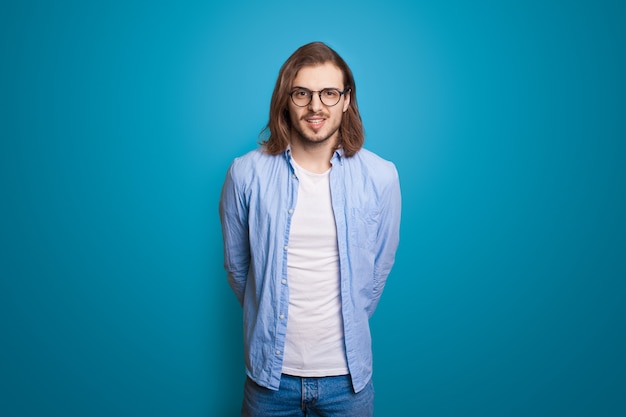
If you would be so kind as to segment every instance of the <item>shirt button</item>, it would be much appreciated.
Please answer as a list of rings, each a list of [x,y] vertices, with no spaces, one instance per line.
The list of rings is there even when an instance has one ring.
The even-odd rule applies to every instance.
[[[279,318],[282,320],[283,318],[284,320],[284,314],[280,314]]]
[[[281,351],[279,350],[277,350],[275,351],[276,355],[280,355],[281,353]]]
[[[296,178],[296,174],[292,174],[292,178],[296,179],[294,178]]]
[[[286,279],[282,279],[281,282],[282,284],[286,284],[287,282],[287,280]]]
[[[289,211],[289,214],[293,214],[294,210],[295,209],[289,209],[288,213]]]
[[[287,251],[288,250],[288,246],[284,246],[284,250]]]

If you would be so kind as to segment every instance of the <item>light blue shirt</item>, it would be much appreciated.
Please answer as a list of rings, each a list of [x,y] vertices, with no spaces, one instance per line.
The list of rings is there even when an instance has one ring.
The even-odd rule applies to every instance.
[[[289,282],[287,274],[287,261],[291,220],[298,196],[298,180],[291,161],[290,149],[279,155],[269,155],[260,148],[235,159],[229,169],[223,186],[220,203],[220,213],[224,243],[224,263],[230,286],[243,307],[244,347],[247,375],[258,384],[274,390],[279,388],[288,316]],[[387,278],[392,268],[399,239],[401,200],[398,174],[394,164],[363,148],[352,157],[345,157],[339,148],[331,159],[330,185],[332,204],[337,230],[342,308],[346,356],[354,390],[358,392],[366,386],[372,375],[372,355],[369,319],[377,306]]]

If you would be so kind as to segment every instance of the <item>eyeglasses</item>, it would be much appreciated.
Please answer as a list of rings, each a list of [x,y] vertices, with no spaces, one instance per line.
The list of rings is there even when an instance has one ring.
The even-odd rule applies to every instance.
[[[320,91],[314,91],[304,88],[297,88],[289,93],[292,101],[297,107],[304,107],[309,105],[312,100],[313,93],[317,93],[322,103],[327,106],[333,106],[338,103],[342,95],[351,90],[350,88],[347,88],[342,91],[335,88],[327,88]]]

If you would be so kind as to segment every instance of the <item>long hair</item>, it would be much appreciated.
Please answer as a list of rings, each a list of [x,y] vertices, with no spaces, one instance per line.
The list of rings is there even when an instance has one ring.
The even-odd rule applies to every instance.
[[[262,139],[261,143],[269,154],[278,154],[285,151],[289,143],[291,128],[291,123],[289,115],[289,93],[292,83],[300,69],[304,67],[324,64],[330,62],[342,71],[344,79],[344,88],[351,88],[351,97],[348,109],[344,112],[339,130],[339,142],[338,146],[343,148],[344,155],[348,157],[352,156],[364,145],[364,131],[361,117],[358,108],[354,78],[350,69],[346,63],[333,49],[321,42],[313,42],[302,46],[293,53],[281,67],[271,99],[269,117],[269,121],[266,127],[262,130],[261,135],[267,135],[267,139]]]

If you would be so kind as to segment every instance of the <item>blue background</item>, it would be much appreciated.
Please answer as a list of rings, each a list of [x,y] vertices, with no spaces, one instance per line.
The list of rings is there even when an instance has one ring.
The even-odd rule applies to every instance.
[[[626,416],[626,166],[625,3],[617,1],[394,1],[242,2],[49,2],[32,0],[0,5],[0,172],[2,183],[0,206],[0,416],[237,416],[244,377],[239,306],[225,281],[217,206],[221,184],[231,159],[255,147],[258,134],[267,121],[270,96],[280,65],[299,45],[316,40],[326,41],[348,61],[356,77],[368,148],[397,163],[403,190],[402,238],[396,265],[371,326],[374,334],[376,409],[378,416]]]

